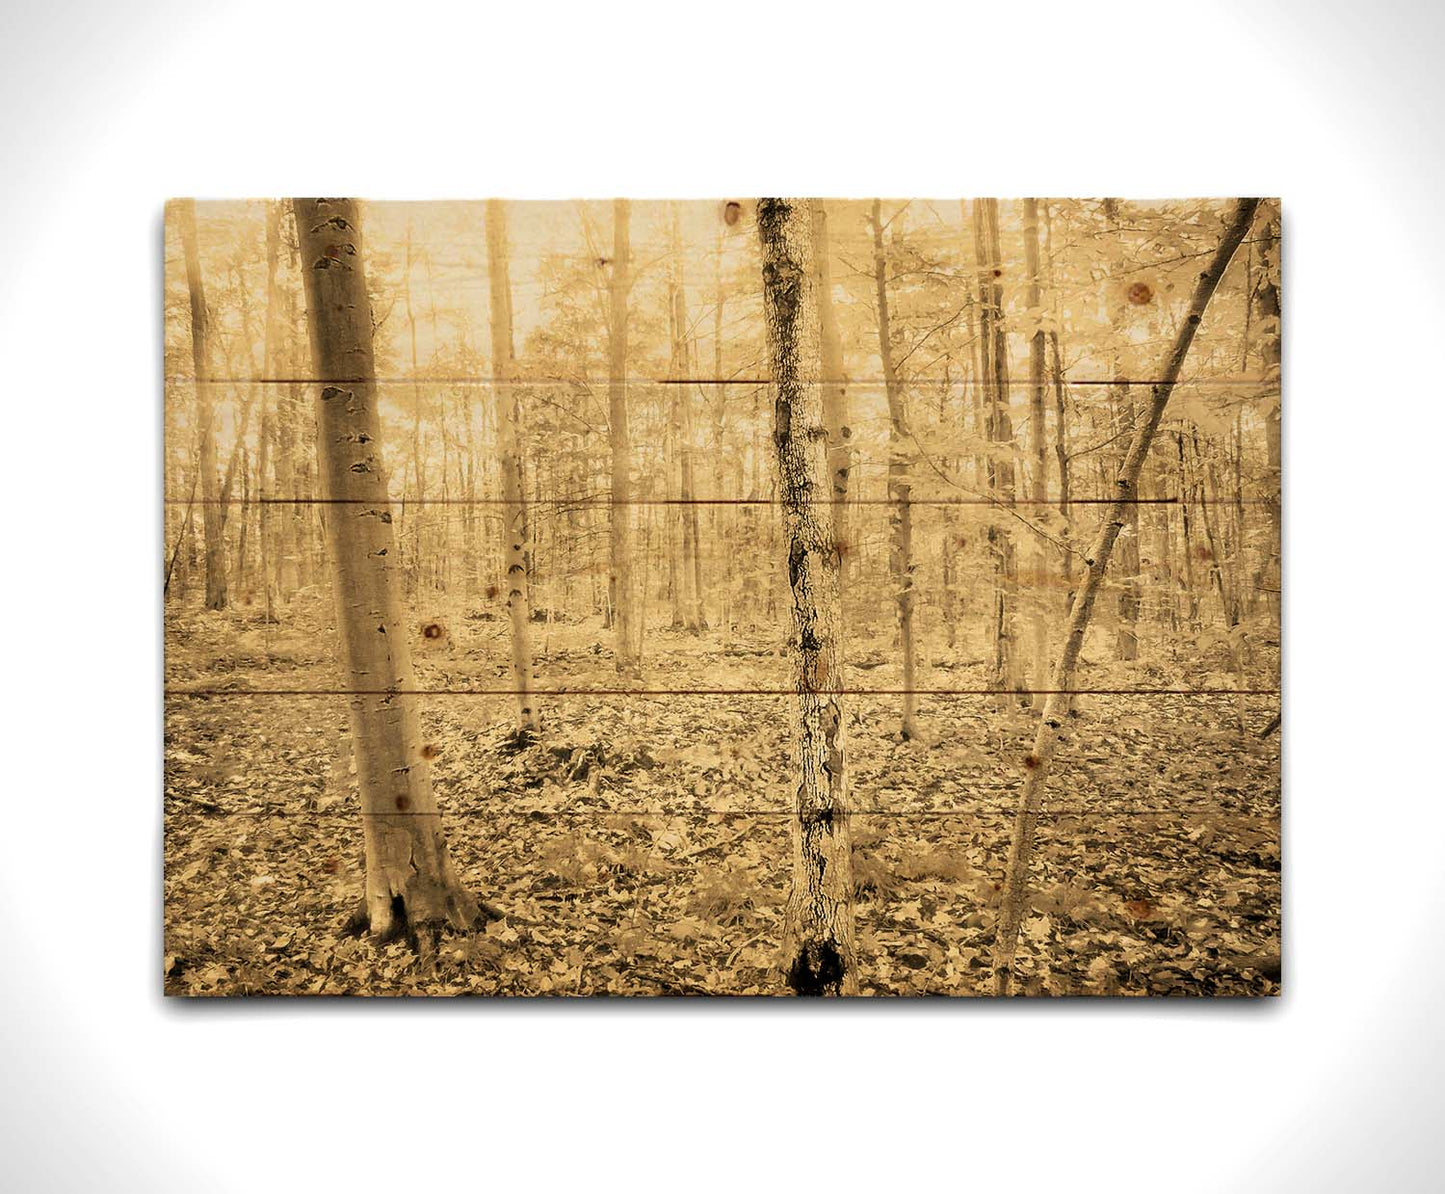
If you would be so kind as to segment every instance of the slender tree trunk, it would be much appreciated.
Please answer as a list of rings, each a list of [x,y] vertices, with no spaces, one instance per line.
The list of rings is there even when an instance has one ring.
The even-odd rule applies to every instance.
[[[1027,303],[1034,328],[1030,338],[1030,449],[1033,460],[1033,473],[1031,485],[1032,515],[1041,522],[1048,523],[1047,488],[1048,457],[1045,422],[1046,339],[1044,330],[1037,199],[1025,198],[1023,202],[1026,267],[1028,275]],[[1048,620],[1051,588],[1046,543],[1041,537],[1035,536],[1032,545],[1033,566],[1032,587],[1032,660],[1031,685],[1041,690],[1048,681],[1049,639]]]
[[[1193,434],[1194,455],[1201,480],[1200,513],[1206,536],[1210,559],[1210,575],[1220,600],[1222,614],[1226,627],[1231,666],[1236,678],[1236,722],[1240,735],[1247,735],[1245,700],[1243,693],[1246,683],[1244,652],[1244,630],[1241,620],[1241,602],[1238,576],[1233,563],[1238,547],[1231,551],[1226,548],[1222,530],[1216,535],[1214,518],[1210,513],[1211,507],[1218,504],[1220,489],[1213,463],[1206,465],[1201,452],[1196,428]]]
[[[281,599],[287,603],[301,583],[300,560],[302,507],[294,501],[300,496],[297,489],[296,456],[298,410],[300,403],[300,387],[293,383],[283,383],[277,391],[274,494],[285,503],[278,510],[277,554],[278,558],[277,586]],[[292,288],[287,286],[283,294],[284,318],[289,336],[296,326],[295,298]],[[304,367],[297,358],[295,346],[281,356],[281,366],[291,378],[297,376]],[[293,251],[288,243],[288,254]]]
[[[422,389],[418,377],[419,366],[415,316],[413,308],[411,283],[414,261],[411,225],[409,221],[405,240],[405,268],[403,280],[403,300],[410,347],[410,371],[413,412],[411,451],[415,507],[409,514],[402,505],[406,528],[412,540],[410,568],[403,580],[409,579],[412,591],[419,591],[423,581],[426,484],[422,447]]]
[[[266,238],[266,263],[267,275],[263,367],[264,375],[257,483],[258,497],[260,569],[264,594],[265,618],[269,622],[275,619],[273,596],[276,590],[276,567],[277,545],[269,501],[268,474],[273,470],[272,449],[276,436],[276,404],[272,398],[279,398],[280,388],[274,381],[279,367],[283,329],[283,298],[279,276],[281,201],[273,201],[267,205]]]
[[[1117,606],[1119,622],[1116,638],[1116,657],[1125,662],[1138,658],[1137,626],[1140,607],[1140,583],[1139,512],[1137,502],[1126,510],[1126,526],[1121,532],[1119,545],[1120,567],[1123,573]],[[1126,436],[1132,438],[1136,412],[1130,375],[1133,358],[1124,349],[1127,305],[1120,283],[1111,270],[1109,305],[1111,329],[1114,337],[1113,384],[1114,411]],[[1118,221],[1117,200],[1106,199],[1104,205],[1105,217],[1116,237]],[[1121,464],[1127,453],[1122,451],[1120,457]]]
[[[630,201],[614,200],[614,239],[609,290],[609,439],[611,454],[610,590],[614,600],[615,662],[618,672],[635,672],[638,654],[634,645],[634,595],[632,581],[631,504],[631,448],[627,403],[627,371],[628,301],[630,286],[629,261]]]
[[[1205,310],[1251,222],[1259,199],[1241,199],[1236,203],[1220,243],[1209,266],[1196,283],[1188,313],[1156,383],[1152,387],[1149,407],[1132,437],[1131,445],[1116,480],[1116,496],[1084,561],[1087,571],[1070,613],[1064,644],[1042,712],[1032,751],[1024,760],[1025,775],[1017,806],[1000,911],[995,936],[993,964],[997,994],[1008,994],[1019,927],[1026,907],[1026,885],[1041,801],[1067,705],[1067,697],[1098,593],[1121,529],[1126,525],[1139,475]]]
[[[430,776],[431,751],[423,741],[407,625],[394,567],[394,537],[382,455],[373,352],[372,316],[366,283],[358,203],[348,199],[298,199],[293,202],[300,241],[313,361],[320,388],[317,410],[318,452],[326,499],[332,506],[326,525],[343,665],[351,689],[350,716],[361,800],[366,862],[365,919],[372,932],[387,938],[445,924],[464,929],[476,921],[479,905],[461,883],[447,848]]]
[[[490,296],[490,326],[499,465],[502,494],[502,533],[505,574],[504,586],[511,631],[512,678],[517,700],[517,734],[522,737],[534,735],[540,726],[533,695],[533,665],[530,632],[531,610],[526,562],[529,526],[518,441],[518,396],[516,390],[512,311],[505,208],[502,201],[493,199],[486,204],[486,227]]]
[[[1007,333],[1003,317],[1002,263],[996,198],[973,201],[975,249],[979,285],[980,343],[984,366],[985,407],[989,440],[995,445],[988,458],[987,468],[990,496],[996,501],[1012,507],[1016,498]],[[1024,688],[1015,631],[1016,617],[1017,564],[1011,528],[996,519],[989,523],[988,538],[994,556],[995,572],[993,626],[994,650],[992,687],[1001,691],[1021,692]]]
[[[168,599],[170,595],[170,588],[177,561],[181,558],[182,550],[190,537],[196,488],[199,481],[199,471],[193,467],[193,474],[181,527],[165,573],[163,589],[163,599]],[[186,570],[182,569],[181,575],[183,584]]]
[[[907,443],[909,433],[905,398],[893,360],[887,288],[887,270],[880,200],[874,199],[872,206],[875,287],[877,307],[877,327],[889,414],[889,459],[887,476],[890,518],[890,579],[894,587],[902,658],[903,699],[900,736],[907,741],[917,737],[915,680],[914,607],[910,458]]]
[[[223,538],[224,520],[217,490],[217,466],[214,423],[215,405],[211,372],[211,335],[198,249],[194,200],[177,200],[172,208],[178,223],[182,242],[190,301],[193,360],[200,431],[199,454],[202,500],[202,518],[205,554],[205,609],[222,610],[228,603],[227,581]]]
[[[242,493],[238,528],[235,574],[243,605],[251,604],[251,592],[248,563],[248,533],[251,509],[251,484],[249,460],[249,452],[242,446],[241,462]]]
[[[832,521],[822,500],[827,495],[827,443],[818,378],[819,336],[810,201],[764,198],[758,202],[757,221],[761,245],[764,312],[774,403],[774,433],[797,649],[795,678],[799,717],[799,767],[792,821],[793,882],[786,912],[785,970],[790,988],[799,995],[848,995],[857,993],[853,916],[853,887],[842,700],[843,678],[839,644],[839,556]]]
[[[832,293],[830,242],[825,204],[819,199],[813,205],[816,285],[820,331],[823,413],[828,436],[828,459],[833,521],[842,561],[840,567],[840,585],[845,587],[851,554],[847,504],[852,453],[843,349]]]
[[[1049,206],[1045,202],[1043,209],[1045,224],[1045,253],[1052,305],[1052,325],[1049,331],[1049,342],[1055,398],[1055,449],[1059,478],[1059,511],[1064,517],[1064,539],[1068,543],[1071,494],[1070,460],[1067,444],[1067,426],[1066,391],[1059,328],[1062,322],[1057,281],[1055,275],[1052,242],[1052,221],[1049,214]],[[1071,571],[1071,552],[1066,550],[1063,563],[1065,576]]]
[[[679,486],[682,539],[682,586],[683,626],[694,635],[706,628],[702,605],[703,578],[701,564],[700,524],[698,509],[695,472],[695,424],[690,384],[686,384],[689,374],[689,344],[683,268],[683,252],[678,207],[674,202],[671,207],[670,325],[672,329],[671,364],[679,418],[678,433]]]
[[[733,626],[732,602],[733,573],[731,543],[736,518],[732,510],[722,504],[725,488],[725,436],[728,388],[723,379],[723,318],[725,299],[722,277],[722,234],[719,230],[715,259],[713,329],[712,333],[714,394],[712,481],[711,533],[715,585],[719,594],[718,621],[725,632]]]
[[[679,447],[681,439],[681,395],[679,387],[674,386],[665,390],[667,415],[663,447],[664,488],[663,497],[668,504],[664,506],[664,541],[662,550],[667,562],[667,592],[671,609],[670,630],[681,631],[684,627],[684,570],[682,563],[684,516],[680,499],[682,486]],[[650,548],[645,539],[639,548],[644,561]],[[668,302],[670,331],[676,309]],[[648,517],[645,510],[640,517]]]

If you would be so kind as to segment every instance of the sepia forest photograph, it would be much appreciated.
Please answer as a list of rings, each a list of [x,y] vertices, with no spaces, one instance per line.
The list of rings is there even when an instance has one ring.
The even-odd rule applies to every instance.
[[[177,996],[1272,996],[1281,993],[1281,212],[1278,200],[1246,198],[761,198],[557,200],[173,199],[165,207],[163,300],[164,993]]]

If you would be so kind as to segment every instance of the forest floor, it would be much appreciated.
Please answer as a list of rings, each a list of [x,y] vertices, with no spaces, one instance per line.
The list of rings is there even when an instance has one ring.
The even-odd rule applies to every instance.
[[[344,698],[333,695],[270,696],[259,690],[341,688],[327,604],[314,594],[297,599],[277,626],[252,611],[167,610],[165,991],[176,994],[784,994],[777,965],[790,862],[792,701],[787,696],[585,695],[580,689],[787,688],[790,668],[771,634],[753,638],[649,629],[644,681],[619,683],[599,619],[537,626],[539,688],[570,690],[539,702],[547,723],[540,743],[517,752],[509,741],[511,697],[428,695],[421,711],[450,850],[468,886],[508,915],[473,935],[448,937],[427,954],[339,932],[361,895],[361,838]],[[1022,992],[1058,995],[1258,995],[1278,992],[1280,935],[1280,736],[1257,737],[1278,709],[1279,697],[1170,694],[1082,696],[1066,728],[1049,783],[1016,968]],[[920,698],[921,742],[898,739],[898,696],[849,696],[848,734],[861,992],[892,995],[988,994],[988,952],[1015,798],[1038,713],[985,695],[930,695]],[[456,609],[438,640],[416,639],[418,684],[425,689],[508,688],[504,622]],[[1090,664],[1079,687],[1226,687],[1233,678],[1212,664]],[[850,688],[899,688],[886,633],[848,645]],[[984,688],[985,668],[962,651],[925,652],[920,682],[930,688]],[[1256,661],[1251,687],[1277,687],[1276,656]]]

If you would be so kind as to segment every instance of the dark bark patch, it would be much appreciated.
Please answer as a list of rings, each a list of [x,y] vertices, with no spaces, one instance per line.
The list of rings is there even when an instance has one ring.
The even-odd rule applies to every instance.
[[[845,975],[845,967],[841,955],[833,943],[826,941],[805,947],[798,952],[788,972],[788,984],[795,994],[802,996],[824,996],[841,994]]]
[[[794,542],[790,547],[788,559],[788,567],[790,587],[796,589],[801,575],[806,554],[806,550],[800,543]]]

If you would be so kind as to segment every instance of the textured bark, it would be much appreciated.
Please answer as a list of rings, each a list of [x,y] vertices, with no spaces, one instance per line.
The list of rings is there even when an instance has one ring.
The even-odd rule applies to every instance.
[[[519,735],[533,735],[540,726],[533,695],[533,665],[530,634],[531,613],[527,567],[529,530],[521,458],[518,446],[518,398],[516,390],[512,308],[507,239],[506,212],[502,201],[493,199],[486,204],[486,223],[490,300],[490,329],[499,473],[501,478],[503,583],[510,624],[512,679],[517,701],[517,728]]]
[[[615,666],[620,673],[636,671],[638,646],[634,638],[634,595],[632,581],[631,504],[631,447],[627,403],[627,358],[630,233],[630,202],[620,199],[614,201],[614,239],[609,288],[609,442],[611,454],[610,556],[609,588],[614,608]]]
[[[887,477],[890,526],[889,576],[894,588],[902,661],[902,700],[901,737],[907,740],[917,737],[915,680],[914,607],[910,457],[907,447],[909,433],[905,398],[893,359],[880,200],[874,199],[872,207],[874,273],[880,358],[883,370],[889,414],[889,457]]]
[[[371,931],[385,938],[445,924],[464,929],[476,920],[479,905],[462,886],[447,850],[421,729],[406,619],[393,566],[395,542],[382,458],[372,342],[372,314],[366,286],[358,204],[351,199],[296,199],[293,204],[299,233],[313,362],[319,387],[317,407],[318,455],[327,511],[327,541],[344,670],[351,690],[350,717],[362,808],[366,864],[365,915]]]
[[[179,228],[183,249],[190,304],[193,359],[199,427],[199,450],[205,565],[205,609],[223,610],[228,603],[227,581],[224,550],[224,520],[217,487],[217,464],[214,427],[215,405],[213,390],[209,320],[198,250],[194,200],[177,200],[171,207]]]
[[[1031,753],[1024,759],[1025,775],[1017,806],[1000,911],[996,930],[993,961],[997,994],[1008,994],[1018,933],[1026,904],[1026,883],[1043,791],[1057,744],[1059,728],[1067,710],[1067,698],[1097,596],[1117,540],[1132,507],[1139,475],[1205,310],[1251,222],[1259,199],[1242,199],[1236,202],[1210,266],[1197,280],[1186,317],[1151,392],[1150,401],[1115,480],[1115,498],[1084,561],[1087,570],[1069,615],[1062,652],[1054,671],[1051,689],[1045,700]]]
[[[857,984],[853,921],[853,888],[842,701],[843,679],[840,653],[839,556],[827,504],[827,443],[819,381],[819,334],[810,201],[795,199],[761,199],[756,218],[761,242],[764,310],[774,401],[774,436],[796,641],[796,684],[799,721],[799,775],[792,818],[793,882],[786,913],[785,972],[792,991],[807,995],[856,994]]]

